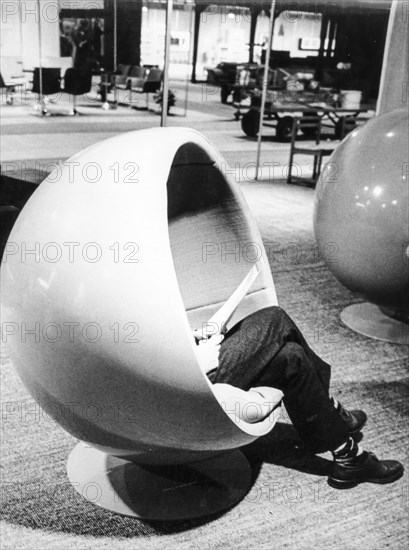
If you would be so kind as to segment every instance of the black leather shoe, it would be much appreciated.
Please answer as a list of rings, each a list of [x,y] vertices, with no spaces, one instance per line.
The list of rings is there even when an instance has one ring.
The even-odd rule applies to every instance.
[[[346,489],[354,487],[363,482],[368,482],[381,484],[385,484],[393,482],[399,479],[403,474],[404,470],[403,466],[400,462],[393,460],[379,460],[373,453],[364,451],[362,454],[349,461],[341,463],[334,461],[333,470],[328,479],[328,483],[331,487],[339,489]]]
[[[348,426],[348,430],[349,434],[354,434],[360,431],[365,425],[367,420],[367,416],[365,412],[361,410],[353,410],[349,411],[346,409],[338,402],[337,412],[339,413],[342,419],[346,422]]]

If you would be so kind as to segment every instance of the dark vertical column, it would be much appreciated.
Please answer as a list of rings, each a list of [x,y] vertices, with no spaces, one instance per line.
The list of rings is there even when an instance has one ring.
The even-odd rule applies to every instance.
[[[109,71],[113,69],[114,62],[113,58],[114,52],[114,0],[105,0],[104,27],[104,49],[103,64],[105,69]]]
[[[141,38],[142,16],[142,2],[138,1],[129,1],[117,0],[117,62],[123,64],[140,65],[141,59]],[[104,37],[105,43],[105,48],[104,65],[108,70],[112,70],[113,66],[114,17],[114,0],[105,0],[105,33]]]
[[[194,33],[193,51],[192,62],[192,69],[191,82],[194,83],[196,82],[196,69],[198,50],[198,45],[199,35],[200,29],[201,15],[205,8],[204,6],[195,5]]]
[[[325,47],[325,43],[327,28],[328,24],[330,24],[330,20],[327,14],[324,12],[322,15],[320,37],[320,45],[318,55],[317,66],[315,78],[321,80],[323,72],[324,64],[324,59],[326,55]]]
[[[254,45],[255,37],[257,22],[261,9],[253,4],[252,3],[250,7],[251,13],[250,29],[249,42],[249,58],[248,60],[251,64],[254,60]]]
[[[138,1],[125,1],[117,0],[118,10],[118,63],[136,65],[140,65],[141,59],[141,39],[142,17],[142,2]]]

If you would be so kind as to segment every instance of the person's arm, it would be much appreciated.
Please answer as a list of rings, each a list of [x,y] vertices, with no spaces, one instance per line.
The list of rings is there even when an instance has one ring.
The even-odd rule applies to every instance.
[[[220,345],[226,331],[226,326],[236,310],[259,275],[262,268],[262,259],[260,259],[250,270],[238,286],[224,303],[212,316],[207,322],[202,324],[202,330],[193,329],[193,333],[197,346],[196,350],[199,363],[204,373],[208,373],[218,367],[218,357],[220,349]]]
[[[218,357],[219,355],[221,343],[223,339],[223,334],[217,334],[208,338],[200,338],[199,332],[195,331],[194,333],[196,341],[198,342],[195,348],[197,358],[202,371],[206,374],[217,368],[219,363]]]

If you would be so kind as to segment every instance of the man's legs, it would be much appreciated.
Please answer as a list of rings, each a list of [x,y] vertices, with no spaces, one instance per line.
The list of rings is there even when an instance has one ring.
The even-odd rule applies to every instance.
[[[286,409],[294,425],[306,446],[316,451],[323,451],[337,448],[348,436],[348,426],[337,412],[329,395],[330,373],[330,366],[322,360],[311,350],[298,328],[286,313],[280,307],[271,307],[259,311],[249,316],[228,332],[221,346],[218,369],[211,378],[214,383],[221,382],[228,383],[245,390],[257,386],[271,386],[283,391]]]
[[[361,449],[349,434],[359,430],[365,422],[367,416],[361,411],[346,411],[342,408],[335,409],[333,400],[329,397],[330,366],[323,361],[311,350],[297,327],[284,311],[277,307],[270,307],[249,316],[227,333],[220,350],[219,359],[219,368],[208,376],[213,383],[227,383],[245,390],[258,386],[271,386],[283,391],[286,409],[295,427],[307,446],[317,452],[332,451],[334,462],[333,470],[328,479],[330,485],[337,488],[350,488],[363,481],[378,483],[389,483],[400,478],[404,470],[402,464],[394,460],[378,460],[376,456]]]

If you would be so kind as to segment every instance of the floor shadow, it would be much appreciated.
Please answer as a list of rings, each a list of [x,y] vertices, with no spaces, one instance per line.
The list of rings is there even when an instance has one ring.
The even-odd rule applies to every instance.
[[[231,123],[229,122],[234,122],[236,121],[234,117],[229,117],[231,118],[218,118],[218,122],[226,122]]]
[[[56,484],[39,484],[35,486],[28,484],[8,484],[3,491],[3,520],[28,528],[64,532],[68,534],[83,535],[98,537],[129,538],[149,536],[154,534],[162,535],[187,531],[216,520],[223,515],[226,511],[191,520],[161,521],[149,521],[117,515],[97,506],[97,502],[91,503],[82,498],[68,482]],[[293,427],[287,424],[277,423],[275,429],[268,435],[242,449],[250,464],[252,473],[251,488],[257,480],[263,463],[275,464],[310,474],[327,476],[331,465],[330,461],[303,451],[299,448],[300,442]]]
[[[289,142],[281,139],[274,135],[267,134],[263,134],[262,138],[262,142],[275,143],[284,144],[288,144],[289,146]],[[237,136],[236,135],[237,139],[240,139],[247,142],[257,142],[258,139],[257,136],[248,136],[244,134],[243,135]]]
[[[98,537],[123,538],[145,537],[155,534],[177,533],[190,530],[215,520],[226,512],[191,520],[165,521],[150,521],[124,516],[110,512],[97,506],[97,502],[93,503],[87,502],[74,489],[68,481],[57,485],[31,484],[18,484],[8,483],[2,489],[3,494],[2,503],[2,519],[6,522],[26,528],[54,532],[59,532],[73,535]]]
[[[267,463],[285,467],[289,469],[296,470],[308,474],[322,476],[328,476],[332,465],[332,461],[313,454],[304,448],[295,430],[292,425],[283,423],[277,423],[273,431],[242,449],[252,467],[255,471],[260,470],[262,463]]]

